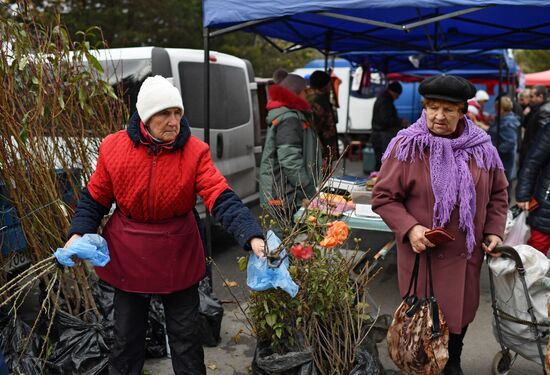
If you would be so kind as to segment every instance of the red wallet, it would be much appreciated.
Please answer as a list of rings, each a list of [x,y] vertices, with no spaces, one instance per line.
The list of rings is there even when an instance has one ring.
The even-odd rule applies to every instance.
[[[443,228],[435,228],[425,232],[424,235],[427,239],[435,245],[439,245],[455,240],[455,238],[453,235]]]

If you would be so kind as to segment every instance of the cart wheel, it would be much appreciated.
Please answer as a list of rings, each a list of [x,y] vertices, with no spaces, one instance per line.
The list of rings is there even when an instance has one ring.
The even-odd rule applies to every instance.
[[[511,367],[511,357],[509,351],[501,351],[495,354],[492,364],[492,375],[505,375],[509,374]]]

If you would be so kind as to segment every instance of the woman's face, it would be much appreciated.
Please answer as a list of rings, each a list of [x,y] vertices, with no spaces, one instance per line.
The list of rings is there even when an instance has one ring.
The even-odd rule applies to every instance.
[[[463,114],[461,110],[462,104],[455,103],[439,100],[428,100],[425,105],[428,129],[433,133],[440,136],[445,136],[453,134],[457,127],[459,120],[462,118]]]
[[[150,133],[153,137],[163,142],[170,142],[175,140],[180,130],[180,122],[184,112],[181,109],[176,107],[177,108],[168,108],[157,113],[150,118],[147,125]]]

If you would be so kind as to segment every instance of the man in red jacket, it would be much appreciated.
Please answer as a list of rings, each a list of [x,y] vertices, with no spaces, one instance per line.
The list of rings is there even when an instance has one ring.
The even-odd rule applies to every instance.
[[[108,213],[112,204],[116,202],[116,209],[101,233],[108,243],[111,260],[105,267],[97,267],[96,272],[101,279],[115,287],[114,306],[114,343],[111,349],[110,374],[141,374],[144,362],[146,329],[151,294],[161,295],[165,311],[167,331],[175,374],[205,374],[204,357],[199,335],[199,304],[198,283],[205,275],[205,259],[199,219],[195,207],[197,195],[201,197],[206,208],[244,248],[262,257],[265,247],[261,228],[211,161],[209,145],[191,135],[189,126],[183,114],[184,108],[179,91],[168,80],[158,75],[144,81],[137,98],[137,112],[130,118],[127,129],[107,136],[101,144],[96,169],[82,193],[69,233],[70,238],[65,247],[85,233],[96,233],[102,217]]]

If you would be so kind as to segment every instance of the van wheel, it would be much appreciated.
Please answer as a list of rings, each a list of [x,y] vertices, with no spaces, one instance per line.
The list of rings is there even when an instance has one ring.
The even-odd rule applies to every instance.
[[[509,351],[505,350],[506,351],[501,351],[496,354],[493,360],[492,365],[492,375],[505,375],[509,374],[511,367],[511,357]]]
[[[338,150],[340,155],[342,155],[349,144],[349,140],[346,136],[340,135],[338,137]]]

